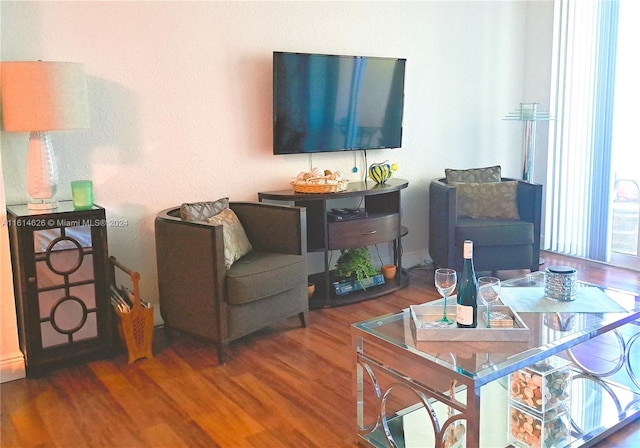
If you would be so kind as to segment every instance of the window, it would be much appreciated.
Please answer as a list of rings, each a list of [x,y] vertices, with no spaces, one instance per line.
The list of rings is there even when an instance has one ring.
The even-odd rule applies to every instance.
[[[637,124],[630,122],[640,102],[638,95],[638,83],[628,81],[638,79],[639,74],[629,72],[635,57],[631,45],[640,40],[637,24],[640,17],[638,6],[634,0],[589,1],[555,0],[554,49],[551,101],[551,109],[555,119],[550,126],[549,161],[546,186],[545,236],[544,249],[605,262],[621,262],[616,256],[620,240],[621,210],[633,209],[633,206],[620,206],[621,166],[631,168],[632,173],[624,174],[624,179],[638,177],[640,182],[639,146],[629,134]],[[626,220],[635,220],[635,226],[625,223],[631,230],[627,237],[635,242],[635,249],[629,250],[631,259],[623,263],[640,269],[638,254],[638,208],[624,215]]]

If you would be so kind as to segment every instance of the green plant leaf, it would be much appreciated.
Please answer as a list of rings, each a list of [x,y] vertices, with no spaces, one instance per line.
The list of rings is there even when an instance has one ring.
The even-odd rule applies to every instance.
[[[378,274],[378,272],[374,267],[371,260],[371,256],[369,250],[365,247],[342,249],[341,254],[336,263],[336,273],[339,278],[346,279],[354,278],[358,280],[363,288],[362,281],[366,278],[374,276]]]

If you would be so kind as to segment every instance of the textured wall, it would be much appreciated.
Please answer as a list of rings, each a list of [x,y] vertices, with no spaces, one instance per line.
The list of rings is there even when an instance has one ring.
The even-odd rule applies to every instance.
[[[411,231],[404,241],[406,266],[427,260],[427,181],[443,173],[444,168],[502,164],[505,175],[519,176],[521,161],[521,128],[501,118],[523,101],[526,1],[368,2],[3,2],[1,6],[2,60],[51,60],[83,62],[89,79],[92,125],[91,130],[54,135],[60,171],[59,199],[70,198],[70,180],[88,178],[94,181],[96,202],[106,207],[109,218],[125,221],[126,226],[109,228],[109,252],[142,274],[142,295],[155,303],[157,297],[153,219],[158,210],[183,202],[228,196],[235,200],[255,200],[259,191],[286,187],[289,179],[312,165],[350,173],[354,164],[366,172],[362,154],[343,153],[337,154],[277,156],[271,155],[271,54],[273,50],[401,57],[407,58],[406,88],[403,149],[369,151],[367,163],[388,159],[399,164],[397,175],[411,182],[404,194],[404,223]],[[24,180],[27,134],[3,134],[1,154],[7,204],[27,201]]]

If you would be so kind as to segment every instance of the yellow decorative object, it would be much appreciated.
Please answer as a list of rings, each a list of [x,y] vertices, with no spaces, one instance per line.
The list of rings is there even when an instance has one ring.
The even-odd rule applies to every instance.
[[[386,160],[385,162],[372,164],[369,168],[369,177],[377,183],[380,184],[384,184],[388,179],[392,177],[393,170],[391,165]]]

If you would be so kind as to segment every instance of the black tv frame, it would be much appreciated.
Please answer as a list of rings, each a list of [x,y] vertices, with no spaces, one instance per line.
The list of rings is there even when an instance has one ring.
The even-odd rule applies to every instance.
[[[406,59],[385,57],[286,52],[273,51],[273,155],[398,148],[402,145]],[[361,115],[368,115],[381,119],[366,127],[361,121]],[[336,118],[339,107],[343,107],[346,101],[348,114]],[[338,79],[344,71],[351,78]],[[290,59],[288,67],[283,62],[285,58]],[[389,90],[378,89],[381,85]],[[376,102],[377,95],[382,101]],[[352,67],[347,62],[353,62]]]

